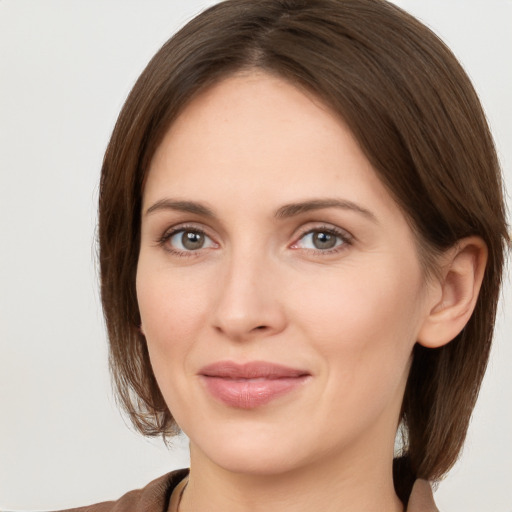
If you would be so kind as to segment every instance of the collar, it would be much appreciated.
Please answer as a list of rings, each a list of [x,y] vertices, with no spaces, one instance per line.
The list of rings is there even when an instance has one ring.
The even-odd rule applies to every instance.
[[[60,512],[160,512],[167,511],[169,506],[174,489],[183,484],[188,474],[188,469],[184,469],[169,473],[151,482],[142,489],[130,492],[125,495],[115,502],[101,503],[96,505]],[[428,481],[419,479],[414,482],[406,512],[439,512],[434,501],[431,487]]]

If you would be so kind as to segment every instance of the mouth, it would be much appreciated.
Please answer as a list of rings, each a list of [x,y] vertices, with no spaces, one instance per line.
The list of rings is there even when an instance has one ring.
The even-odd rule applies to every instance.
[[[239,364],[229,361],[222,361],[204,367],[199,371],[199,375],[209,393],[217,400],[228,406],[241,409],[252,409],[266,404],[301,387],[311,376],[309,372],[303,370],[261,361],[256,361],[243,364]]]

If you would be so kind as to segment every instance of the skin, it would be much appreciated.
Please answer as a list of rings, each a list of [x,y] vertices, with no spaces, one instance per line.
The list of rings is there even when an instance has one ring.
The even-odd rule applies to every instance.
[[[178,423],[191,440],[191,474],[180,510],[265,511],[398,511],[404,508],[394,493],[391,470],[395,434],[413,347],[439,298],[439,288],[426,283],[415,239],[402,212],[378,178],[345,124],[317,99],[282,80],[258,71],[231,76],[196,97],[172,125],[152,160],[143,195],[141,244],[137,275],[137,295],[152,366],[164,398]],[[197,373],[201,367],[222,360],[242,362],[259,360],[308,370],[310,378],[297,389],[260,407],[247,410],[224,405],[209,394]],[[329,206],[275,216],[286,205],[327,198],[345,202],[340,206]],[[186,249],[179,229],[204,234],[204,244]],[[315,247],[313,235],[328,232],[335,242],[331,250]],[[185,211],[170,201],[193,202],[209,208],[211,216],[201,211]]]

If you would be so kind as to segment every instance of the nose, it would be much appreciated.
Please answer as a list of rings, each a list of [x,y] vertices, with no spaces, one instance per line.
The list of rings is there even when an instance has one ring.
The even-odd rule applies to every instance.
[[[286,323],[286,318],[282,300],[282,288],[278,283],[279,268],[262,257],[233,255],[230,262],[226,266],[220,275],[218,296],[213,313],[213,326],[216,331],[233,340],[242,341],[260,337],[274,335],[284,330]]]

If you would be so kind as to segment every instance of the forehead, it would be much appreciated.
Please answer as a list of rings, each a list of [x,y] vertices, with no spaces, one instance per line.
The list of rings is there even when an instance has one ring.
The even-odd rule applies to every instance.
[[[152,160],[144,193],[144,204],[158,200],[166,194],[176,197],[235,205],[240,209],[271,204],[277,207],[284,203],[307,199],[311,197],[341,196],[354,202],[371,203],[372,208],[383,209],[396,214],[397,206],[377,176],[346,124],[317,97],[280,78],[261,72],[247,72],[228,77],[195,97],[170,127]]]

